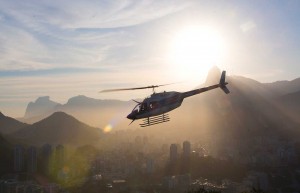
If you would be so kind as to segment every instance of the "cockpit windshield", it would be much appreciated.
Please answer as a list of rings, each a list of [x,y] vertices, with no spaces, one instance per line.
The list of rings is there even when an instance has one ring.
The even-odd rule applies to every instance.
[[[136,111],[134,112],[142,112],[147,110],[147,103],[145,102],[137,105],[136,105],[132,111],[132,112]]]
[[[139,103],[138,105],[136,105],[132,111],[132,112],[137,111],[139,111],[140,107]]]

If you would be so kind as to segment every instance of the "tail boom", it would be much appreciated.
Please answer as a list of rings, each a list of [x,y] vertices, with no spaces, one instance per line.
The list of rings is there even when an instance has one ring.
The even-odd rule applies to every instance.
[[[225,80],[226,75],[226,71],[223,71],[221,75],[220,81],[219,84],[212,85],[210,86],[197,89],[189,91],[182,93],[183,94],[183,98],[185,98],[198,94],[214,89],[219,88],[221,88],[226,94],[230,93],[229,89],[225,86],[228,84]]]

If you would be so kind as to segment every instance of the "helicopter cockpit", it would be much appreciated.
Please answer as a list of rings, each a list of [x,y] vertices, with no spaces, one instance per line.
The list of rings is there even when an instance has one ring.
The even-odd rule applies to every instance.
[[[158,101],[151,101],[151,103],[150,101],[148,105],[148,102],[143,102],[135,106],[133,110],[131,111],[134,113],[141,113],[147,111],[149,111],[159,108],[160,106]]]
[[[142,102],[144,103],[140,103],[142,104],[138,107],[141,107],[139,108],[139,112],[147,111],[148,107],[148,106],[147,102]]]

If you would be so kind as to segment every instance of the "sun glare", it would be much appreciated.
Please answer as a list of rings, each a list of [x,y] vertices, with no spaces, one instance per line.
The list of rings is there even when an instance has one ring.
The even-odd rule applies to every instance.
[[[104,133],[108,133],[112,130],[112,126],[113,125],[109,124],[105,126],[103,130]]]
[[[171,63],[171,70],[177,78],[194,81],[199,81],[204,79],[208,71],[213,65],[217,65],[221,62],[224,55],[224,45],[223,41],[221,37],[217,32],[212,29],[205,27],[191,26],[180,31],[175,35],[171,43],[170,53],[169,56],[169,60]]]

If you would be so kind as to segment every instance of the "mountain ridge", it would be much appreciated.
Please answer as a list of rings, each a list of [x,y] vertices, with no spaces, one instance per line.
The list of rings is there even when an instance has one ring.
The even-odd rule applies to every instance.
[[[38,97],[34,102],[30,102],[27,106],[25,113],[24,118],[30,118],[43,115],[44,114],[46,114],[51,111],[57,106],[61,105],[62,104],[52,101],[51,101],[49,96],[41,96],[43,97]]]
[[[283,95],[300,91],[300,77],[295,79],[294,79],[290,81],[286,80],[280,81],[276,81],[272,83],[263,83],[266,87],[275,91],[279,93],[277,94]]]
[[[16,140],[23,141],[23,142],[35,145],[41,145],[46,143],[55,144],[61,144],[82,145],[89,144],[94,142],[100,139],[102,134],[102,130],[98,129],[99,128],[92,127],[78,120],[72,116],[66,113],[62,112],[55,112],[49,116],[31,125],[29,125],[14,133],[10,136]]]
[[[113,127],[118,129],[127,128],[129,123],[126,117],[135,105],[135,103],[131,101],[111,100],[104,100],[91,98],[83,95],[78,95],[69,99],[67,103],[57,106],[43,116],[37,117],[34,122],[38,121],[56,111],[63,111],[90,125],[103,128],[107,125],[113,125]],[[228,87],[232,94],[228,94],[234,98],[231,101],[232,105],[238,103],[239,105],[247,104],[253,101],[251,108],[257,109],[257,106],[261,105],[268,109],[273,109],[275,105],[277,109],[284,108],[281,101],[277,99],[283,96],[281,90],[276,90],[277,86],[272,86],[272,83],[262,83],[253,79],[240,76],[228,76],[227,81],[229,82]],[[195,106],[191,103],[197,103],[201,104],[201,108],[206,105],[198,99],[206,98],[206,95],[213,95],[218,98],[219,97],[209,93],[219,93],[223,96],[223,93],[215,90],[194,97],[197,99],[188,99],[184,102],[180,108],[174,111],[182,111],[181,109],[185,106]],[[205,82],[205,85],[213,83],[214,84],[219,81],[221,72],[217,67],[211,69]],[[292,82],[293,86],[298,79],[286,82]],[[205,100],[209,101],[214,99],[213,98]],[[233,85],[235,89],[230,89]],[[288,86],[286,92],[290,90]],[[267,111],[264,109],[259,109],[262,111]],[[297,100],[293,103],[299,103]],[[239,92],[238,96],[234,95]],[[300,87],[300,81],[299,83],[299,89]],[[288,112],[288,109],[284,110]],[[294,88],[298,87],[292,86]]]
[[[8,134],[15,132],[20,129],[26,126],[27,124],[21,122],[13,118],[6,116],[1,112],[0,113],[0,133],[5,135]]]
[[[239,151],[247,151],[256,138],[261,138],[265,136],[269,136],[276,139],[281,138],[288,139],[294,142],[300,136],[299,131],[299,122],[297,122],[297,116],[293,116],[278,98],[282,96],[272,89],[268,88],[265,84],[252,79],[239,76],[228,76],[227,79],[230,94],[226,95],[221,89],[217,89],[192,97],[185,99],[181,107],[169,113],[171,120],[167,123],[155,125],[148,129],[149,133],[163,137],[171,141],[175,139],[182,139],[201,140],[207,143],[213,142],[221,147],[225,145],[240,147]],[[59,112],[38,122],[29,127],[27,134],[18,134],[19,139],[22,140],[22,135],[26,137],[27,142],[38,140],[37,144],[48,142],[55,143],[65,143],[74,145],[97,142],[102,136],[102,132],[88,129],[86,130],[79,129],[71,130],[72,126],[67,127],[62,123],[71,119],[66,113],[85,123],[95,123],[101,125],[100,128],[109,128],[114,131],[127,128],[134,129],[139,128],[139,120],[135,121],[129,126],[130,121],[126,119],[126,116],[136,104],[131,101],[105,100],[95,99],[80,95],[69,100],[68,103],[59,106],[59,110],[65,113]],[[219,80],[220,71],[216,69],[211,71],[208,77],[209,81],[215,82]],[[69,133],[76,133],[71,138]],[[300,103],[296,99],[293,103]],[[60,117],[65,117],[61,121]],[[63,131],[57,129],[64,128]],[[58,133],[63,136],[55,135]],[[88,136],[84,136],[86,132]]]

